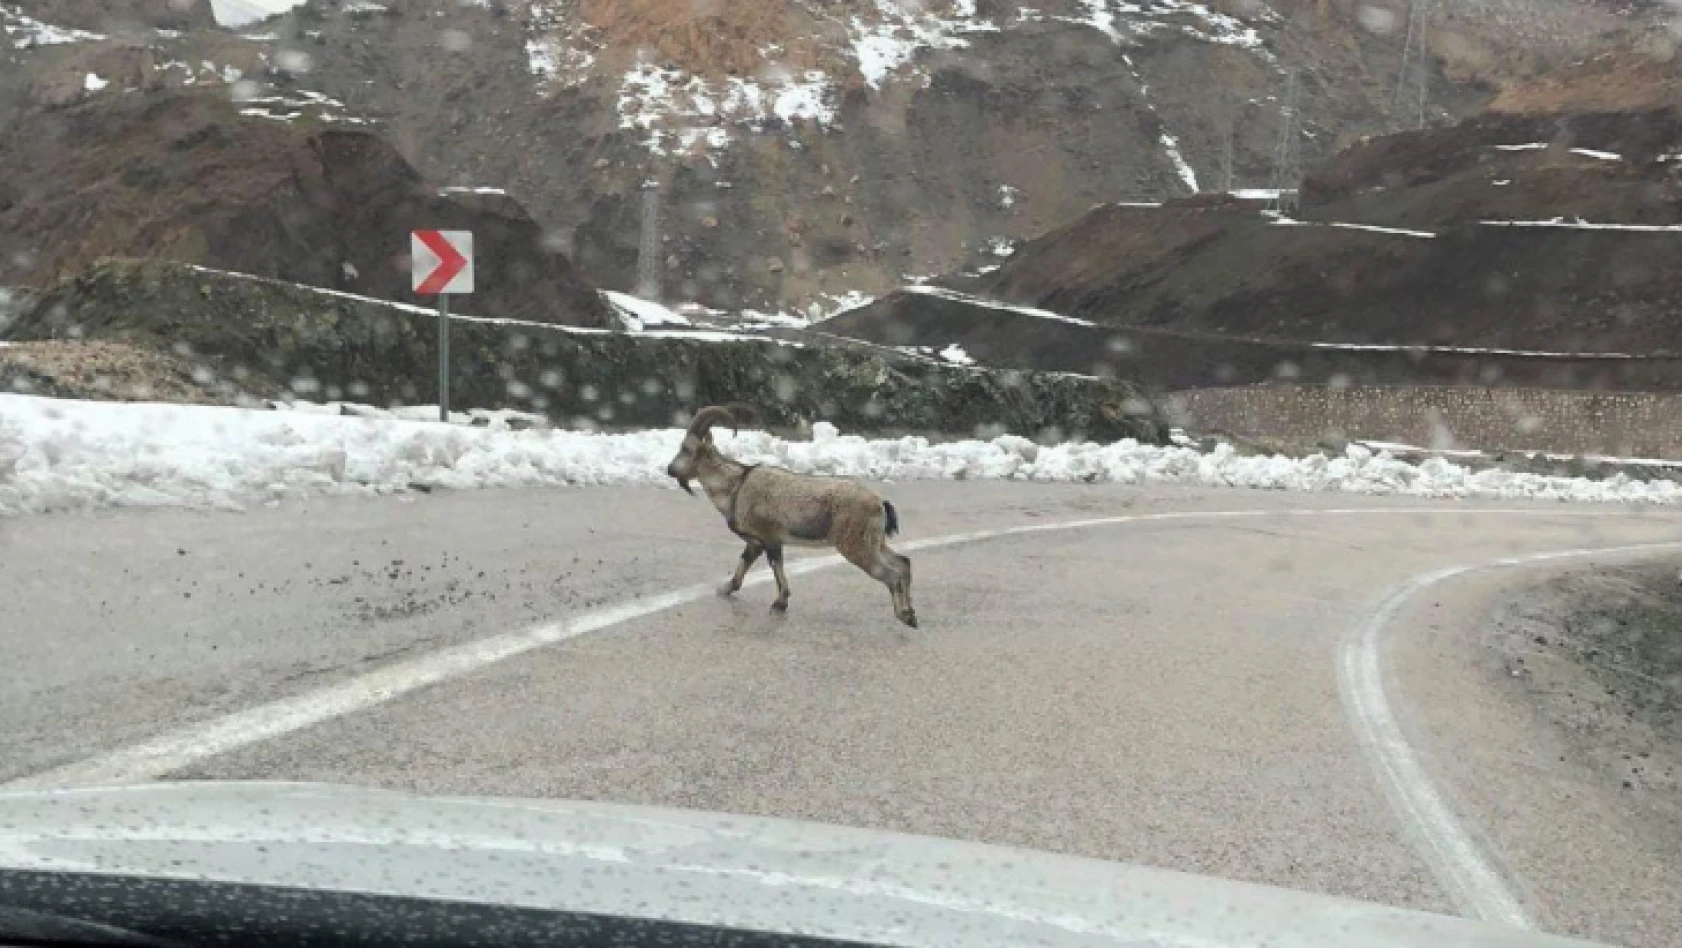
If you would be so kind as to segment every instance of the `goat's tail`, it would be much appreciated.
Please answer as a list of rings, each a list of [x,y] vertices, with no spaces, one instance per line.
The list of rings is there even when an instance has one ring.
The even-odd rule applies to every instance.
[[[897,536],[900,528],[898,514],[893,504],[884,500],[882,504],[885,516],[885,535],[889,537]]]

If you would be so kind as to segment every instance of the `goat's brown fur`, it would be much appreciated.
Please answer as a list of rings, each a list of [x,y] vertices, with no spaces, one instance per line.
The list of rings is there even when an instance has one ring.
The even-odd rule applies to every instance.
[[[727,596],[740,589],[747,571],[762,554],[768,558],[780,591],[772,610],[786,611],[790,594],[781,556],[786,545],[835,548],[842,556],[890,589],[897,618],[915,628],[917,622],[910,598],[911,561],[888,547],[889,506],[873,492],[850,481],[799,475],[781,468],[743,465],[718,451],[709,431],[714,423],[734,424],[730,411],[713,406],[698,412],[667,472],[688,491],[690,479],[698,481],[727,524],[746,544],[733,577],[720,591]]]

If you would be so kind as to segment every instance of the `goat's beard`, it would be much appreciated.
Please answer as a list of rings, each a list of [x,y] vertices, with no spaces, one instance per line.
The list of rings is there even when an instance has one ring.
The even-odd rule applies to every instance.
[[[688,477],[677,476],[676,479],[678,482],[680,487],[687,493],[693,496],[694,492],[690,485],[690,481]]]

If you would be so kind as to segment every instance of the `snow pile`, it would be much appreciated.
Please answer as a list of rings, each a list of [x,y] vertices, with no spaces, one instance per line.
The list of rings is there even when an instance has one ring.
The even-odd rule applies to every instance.
[[[85,402],[0,394],[0,515],[107,506],[182,506],[228,508],[309,495],[390,492],[412,489],[622,484],[670,485],[663,471],[684,435],[678,428],[611,435],[557,430],[514,430],[498,417],[476,427],[337,413]],[[780,465],[799,472],[889,480],[985,478],[1053,482],[1159,483],[1464,498],[1534,498],[1576,501],[1669,504],[1682,502],[1682,486],[1666,480],[1641,482],[1621,475],[1600,481],[1489,470],[1473,472],[1439,457],[1412,464],[1355,444],[1341,457],[1243,457],[1224,444],[1205,454],[1186,446],[1157,447],[1126,440],[1112,444],[1068,443],[1043,447],[1018,436],[937,444],[920,437],[874,440],[840,435],[832,425],[819,423],[810,442],[789,442],[763,432],[718,433],[724,450],[749,463]]]
[[[105,40],[105,35],[79,30],[53,26],[27,16],[16,6],[0,5],[0,26],[11,40],[13,46],[20,49],[28,49],[46,46]]]

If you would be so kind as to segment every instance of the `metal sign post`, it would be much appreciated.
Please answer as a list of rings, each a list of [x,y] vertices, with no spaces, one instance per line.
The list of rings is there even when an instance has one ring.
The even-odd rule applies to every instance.
[[[423,230],[411,233],[412,289],[418,294],[435,294],[438,298],[438,320],[437,324],[439,369],[438,389],[440,421],[448,422],[449,412],[450,329],[449,316],[449,296],[453,294],[471,294],[474,288],[473,240],[471,232]]]
[[[437,324],[438,344],[438,373],[439,421],[449,422],[449,368],[450,364],[449,295],[441,292],[438,296],[438,320]]]

